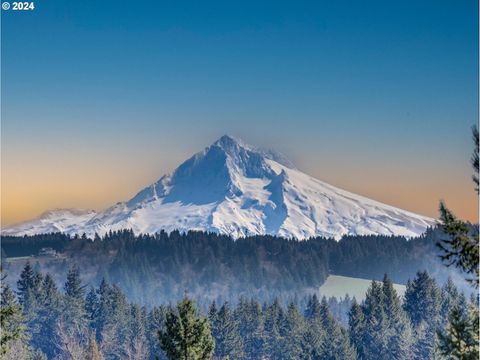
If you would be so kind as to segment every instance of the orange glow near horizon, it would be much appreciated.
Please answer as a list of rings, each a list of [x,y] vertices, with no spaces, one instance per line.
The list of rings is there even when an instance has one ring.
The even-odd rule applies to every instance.
[[[81,208],[102,210],[120,201],[128,200],[144,187],[154,182],[162,175],[175,167],[172,160],[165,170],[154,174],[151,169],[158,168],[158,158],[141,162],[134,158],[112,164],[111,161],[86,162],[70,158],[68,162],[49,163],[35,159],[30,163],[17,164],[3,167],[2,172],[1,201],[1,215],[2,226],[6,226],[19,222],[31,219],[52,208]],[[449,208],[460,218],[476,223],[478,219],[478,199],[468,174],[458,174],[454,171],[447,177],[434,180],[418,177],[400,176],[398,172],[384,173],[380,178],[380,170],[351,173],[338,171],[328,178],[321,177],[321,172],[307,169],[305,172],[346,190],[407,210],[438,219],[439,200],[444,200]],[[125,169],[137,169],[126,173]]]

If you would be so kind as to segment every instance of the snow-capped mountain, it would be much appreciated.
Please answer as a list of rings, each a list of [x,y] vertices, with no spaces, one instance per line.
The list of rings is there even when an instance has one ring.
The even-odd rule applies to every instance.
[[[94,210],[78,209],[54,209],[45,212],[32,220],[26,221],[8,228],[2,229],[2,234],[9,235],[11,234],[16,235],[49,233],[56,232],[75,233],[77,229],[81,228],[91,219],[97,214]]]
[[[172,174],[161,177],[158,181],[142,190],[127,202],[118,203],[102,212],[79,210],[52,210],[33,220],[3,229],[3,235],[21,235],[59,231],[71,234],[84,232],[90,235],[96,233],[103,234],[108,231],[130,228],[137,233],[153,233],[163,229],[168,232],[177,229],[181,231],[200,230],[223,233],[236,237],[258,234],[272,234],[292,238],[303,239],[315,236],[333,237],[337,239],[346,234],[373,234],[415,236],[420,234],[436,222],[432,219],[393,207],[343,190],[316,179],[298,170],[283,156],[272,151],[255,148],[229,136],[225,135],[204,150],[196,154],[179,166]]]

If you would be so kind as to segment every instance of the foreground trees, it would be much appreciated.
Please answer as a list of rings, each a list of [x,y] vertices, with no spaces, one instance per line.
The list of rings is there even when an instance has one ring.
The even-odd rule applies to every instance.
[[[476,297],[472,300],[472,304],[466,314],[461,305],[457,304],[449,311],[446,332],[439,332],[439,349],[441,354],[450,358],[463,360],[478,359],[480,352],[479,344],[480,340],[479,327],[480,315],[478,303],[479,271],[479,232],[478,225],[473,227],[456,218],[443,202],[440,205],[440,212],[441,228],[448,237],[442,239],[437,244],[442,252],[441,257],[447,266],[454,266],[462,271],[476,292]],[[479,188],[479,132],[476,126],[472,130],[473,138],[475,146],[471,161],[474,172],[473,179],[478,200]]]
[[[1,331],[0,342],[0,356],[4,356],[7,352],[9,350],[20,342],[24,336],[24,329],[25,327],[22,315],[22,309],[18,304],[13,293],[9,287],[4,284],[2,279],[1,297],[0,322]]]
[[[169,359],[174,360],[205,360],[210,359],[214,348],[214,344],[207,318],[198,315],[198,311],[195,307],[194,302],[186,297],[178,303],[176,309],[170,309],[166,315],[165,330],[160,330],[158,334],[161,348]]]
[[[367,293],[365,301],[360,305],[355,304],[350,313],[350,333],[353,341],[359,353],[360,358],[365,359],[411,359],[413,356],[413,345],[412,328],[410,320],[406,311],[402,308],[401,301],[393,287],[392,283],[386,276],[381,284],[373,281]]]
[[[287,303],[278,299],[261,305],[256,299],[240,298],[236,305],[212,303],[209,309],[199,308],[186,296],[175,306],[162,306],[149,309],[129,302],[121,289],[103,279],[97,287],[86,288],[79,269],[73,268],[68,272],[64,286],[59,288],[51,276],[36,271],[27,263],[19,279],[17,295],[5,285],[2,291],[2,359],[89,359],[93,360],[194,359],[305,359],[309,360],[330,359],[443,359],[438,346],[439,340],[453,352],[462,349],[461,359],[471,359],[475,352],[475,338],[461,335],[478,333],[478,324],[466,320],[478,305],[475,300],[469,302],[450,280],[442,288],[425,272],[420,272],[409,282],[403,301],[397,294],[390,279],[385,276],[382,282],[372,282],[363,303],[321,299],[315,294],[306,298]],[[331,308],[345,303],[350,308],[347,325],[339,311],[335,316]],[[446,327],[449,333],[459,335],[455,337],[437,337],[437,331]]]

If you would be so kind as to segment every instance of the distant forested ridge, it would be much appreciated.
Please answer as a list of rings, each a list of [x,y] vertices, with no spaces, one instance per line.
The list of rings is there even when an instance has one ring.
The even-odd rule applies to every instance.
[[[193,297],[200,297],[208,301],[214,300],[221,301],[234,299],[240,296],[252,296],[269,301],[276,297],[289,299],[296,294],[314,291],[332,274],[380,280],[387,272],[394,282],[405,284],[419,270],[428,269],[437,280],[445,282],[450,271],[440,266],[435,243],[445,236],[438,228],[429,229],[422,237],[410,239],[398,236],[346,236],[339,241],[323,238],[314,238],[303,241],[290,240],[272,236],[254,236],[235,240],[225,235],[193,231],[182,233],[175,231],[171,233],[161,232],[154,235],[136,235],[130,230],[109,233],[102,237],[96,236],[93,240],[83,236],[70,237],[61,233],[19,237],[2,237],[2,256],[7,258],[6,269],[15,277],[26,261],[18,257],[36,255],[29,260],[38,268],[50,272],[58,281],[62,281],[69,266],[76,264],[85,270],[85,281],[92,285],[98,285],[102,278],[119,285],[132,300],[149,306],[180,299],[186,288]],[[37,256],[44,247],[54,249],[60,257]]]

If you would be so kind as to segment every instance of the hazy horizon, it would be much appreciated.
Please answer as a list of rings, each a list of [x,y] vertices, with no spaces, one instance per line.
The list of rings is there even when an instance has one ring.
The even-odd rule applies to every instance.
[[[173,171],[176,166],[180,165],[180,162],[169,170],[149,180],[143,184],[138,184],[138,188],[132,189],[134,188],[126,185],[126,189],[119,189],[119,192],[126,196],[123,198],[111,199],[109,203],[107,198],[105,205],[101,204],[96,206],[88,206],[87,201],[91,199],[88,196],[85,202],[71,201],[63,201],[59,203],[64,205],[54,206],[44,209],[39,212],[17,222],[28,220],[39,215],[45,211],[57,208],[80,208],[97,210],[98,211],[103,210],[117,202],[129,200],[131,198],[139,191],[145,187],[157,181],[160,177]],[[396,206],[403,209],[419,213],[425,215],[430,215],[418,211],[412,210],[413,206],[410,209],[405,201],[406,206],[395,204],[395,199],[401,200],[395,197],[401,195],[402,188],[399,193],[392,194],[387,184],[383,189],[386,193],[386,199],[392,199],[389,203],[388,200],[383,200],[373,197],[379,192],[374,192],[370,195],[358,191],[358,195],[363,195],[379,201],[385,202],[387,204]],[[245,140],[243,137],[236,136],[228,134],[249,144],[249,145],[261,147],[261,144],[254,144]],[[219,138],[215,138],[210,144],[206,145],[202,148],[187,156],[189,157],[194,155],[194,153],[201,151]],[[331,184],[349,191],[353,191],[352,189],[333,183]],[[295,160],[293,161],[295,165],[300,171],[304,171]],[[71,203],[81,204],[77,206],[70,206]],[[291,160],[293,159],[284,153],[281,153]],[[436,217],[435,213],[432,213],[431,217]],[[96,182],[102,179],[95,178]],[[318,179],[325,180],[319,176]],[[180,161],[182,162],[188,158],[186,158]],[[128,194],[126,193],[130,190],[132,191]],[[473,220],[477,214],[475,212]],[[277,150],[276,149],[269,147],[273,150]],[[351,173],[355,175],[354,171]],[[376,191],[381,190],[377,188]],[[12,222],[13,225],[16,222]],[[348,172],[347,168],[346,172]],[[95,203],[99,202],[92,202]]]

